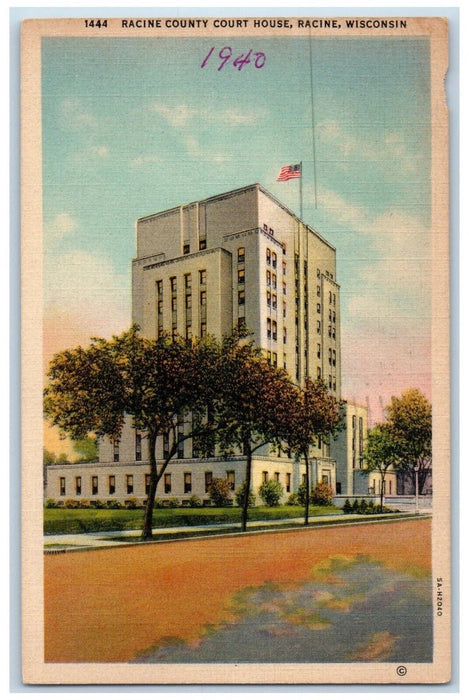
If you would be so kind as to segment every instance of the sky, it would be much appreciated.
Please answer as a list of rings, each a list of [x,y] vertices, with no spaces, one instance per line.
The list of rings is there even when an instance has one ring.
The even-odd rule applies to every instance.
[[[44,38],[42,50],[42,119],[44,250],[44,367],[56,351],[88,342],[91,336],[119,333],[131,324],[131,261],[135,254],[135,222],[138,217],[258,182],[299,216],[299,181],[275,182],[280,168],[286,164],[303,163],[303,219],[337,248],[337,279],[341,287],[343,397],[369,405],[371,422],[383,420],[383,405],[410,386],[418,386],[431,400],[431,302],[430,79],[429,46],[427,39],[377,38],[314,38],[280,37],[186,38]],[[229,62],[221,69],[217,52],[230,45],[233,58],[249,51],[265,53],[265,64],[260,69],[247,62],[240,71]],[[213,46],[214,50],[203,68],[201,64]],[[53,441],[50,432],[48,445],[62,451]]]

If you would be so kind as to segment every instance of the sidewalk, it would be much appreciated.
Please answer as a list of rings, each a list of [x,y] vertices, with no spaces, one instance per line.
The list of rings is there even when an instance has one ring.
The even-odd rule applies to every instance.
[[[91,533],[61,534],[44,535],[44,553],[62,552],[70,548],[71,550],[84,548],[89,549],[152,543],[159,540],[139,541],[141,530],[127,530],[123,531],[110,531]],[[152,532],[154,537],[158,535],[168,535],[186,533],[191,537],[195,532],[203,536],[205,532],[210,532],[209,536],[218,536],[223,534],[225,530],[240,528],[242,523],[238,523],[218,523],[196,526],[184,526],[165,528],[154,528]],[[379,520],[396,517],[397,514],[390,513],[370,516],[353,514],[323,515],[309,518],[309,524],[320,523],[324,526],[342,524],[359,519],[362,524],[368,521],[376,522],[377,516]],[[238,535],[266,531],[272,527],[284,525],[292,525],[301,526],[304,521],[303,517],[298,518],[263,521],[249,521],[247,533],[237,532],[229,534]],[[135,538],[135,540],[117,541],[117,538],[128,538]],[[409,514],[401,513],[399,519]],[[429,513],[421,512],[424,516]],[[170,539],[161,541],[175,541]]]

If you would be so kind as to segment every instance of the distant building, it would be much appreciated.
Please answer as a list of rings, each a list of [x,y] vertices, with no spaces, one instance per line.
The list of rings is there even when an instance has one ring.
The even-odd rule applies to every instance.
[[[300,386],[308,378],[322,378],[331,393],[339,399],[341,395],[340,291],[336,278],[336,252],[334,247],[260,185],[256,184],[140,218],[136,224],[137,255],[132,264],[132,320],[139,325],[143,335],[154,338],[166,331],[184,337],[229,334],[235,325],[243,323],[253,332],[254,342],[261,347],[272,364],[285,368]],[[149,467],[145,437],[133,429],[129,418],[119,443],[100,442],[99,464],[53,465],[48,470],[47,497],[56,499],[77,498],[108,501],[135,498],[144,503],[149,486]],[[219,454],[202,459],[195,444],[186,439],[158,486],[156,497],[163,500],[175,497],[184,502],[194,495],[208,502],[208,488],[213,477],[228,477],[234,493],[244,480],[245,458],[238,454]],[[352,423],[336,447],[320,443],[311,453],[311,484],[323,481],[342,490],[353,490],[366,428],[366,408],[351,414],[352,405],[345,410]],[[263,481],[276,478],[284,487],[284,499],[297,490],[305,475],[305,466],[267,446],[254,454],[252,487],[255,494]],[[168,447],[162,437],[157,443],[157,458],[162,459]]]

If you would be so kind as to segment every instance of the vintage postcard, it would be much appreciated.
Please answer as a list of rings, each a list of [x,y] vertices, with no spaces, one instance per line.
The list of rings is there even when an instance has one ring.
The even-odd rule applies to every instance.
[[[447,69],[447,20],[433,17],[234,17],[157,16],[112,17],[24,21],[22,28],[22,202],[23,678],[29,684],[443,684],[451,680],[448,133],[444,79]]]

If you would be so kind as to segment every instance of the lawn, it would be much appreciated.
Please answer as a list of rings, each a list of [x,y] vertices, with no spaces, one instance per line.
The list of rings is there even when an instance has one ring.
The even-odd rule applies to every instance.
[[[44,508],[44,534],[58,534],[129,530],[138,530],[142,527],[143,515],[143,509],[120,510],[112,509],[84,509]],[[171,508],[155,509],[153,516],[153,527],[173,527],[203,525],[222,523],[239,523],[241,519],[241,508],[236,507],[218,508],[214,507],[186,508]],[[249,521],[262,520],[287,519],[302,517],[304,511],[301,506],[287,506],[267,507],[258,506],[249,509]],[[339,513],[342,511],[334,506],[321,507],[317,506],[310,506],[310,516],[325,515],[331,513]]]

